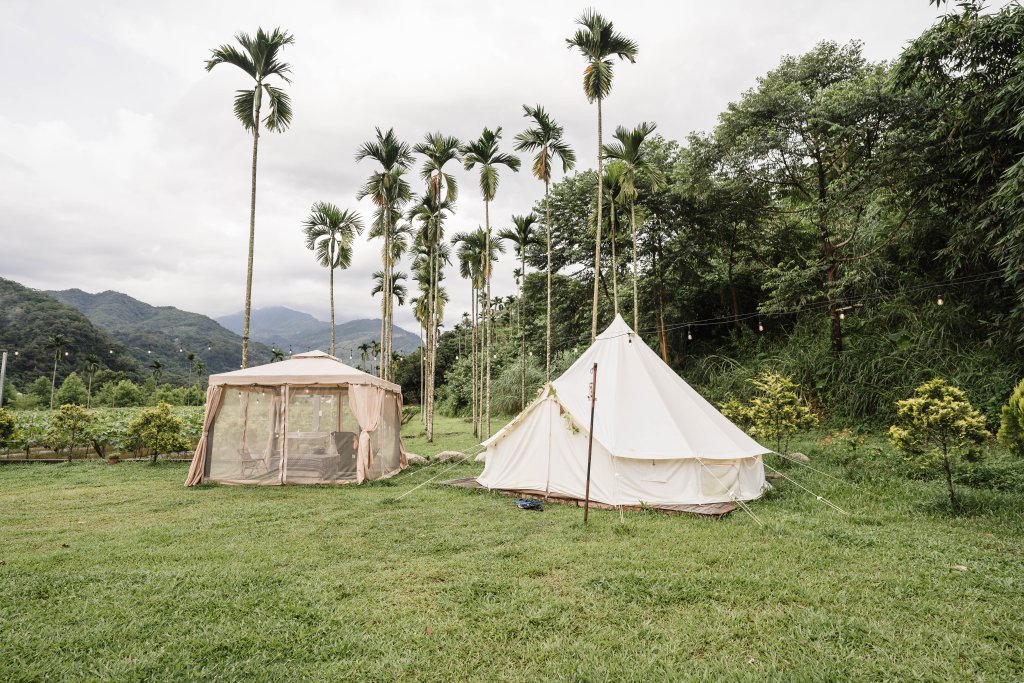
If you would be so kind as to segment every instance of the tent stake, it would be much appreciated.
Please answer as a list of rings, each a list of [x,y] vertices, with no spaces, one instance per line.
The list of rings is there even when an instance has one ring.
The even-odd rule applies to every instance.
[[[597,370],[598,364],[595,362],[592,369],[591,398],[590,426],[589,428],[588,449],[587,468],[585,490],[584,513],[584,524],[588,523],[590,481],[591,471],[594,419],[596,398]]]

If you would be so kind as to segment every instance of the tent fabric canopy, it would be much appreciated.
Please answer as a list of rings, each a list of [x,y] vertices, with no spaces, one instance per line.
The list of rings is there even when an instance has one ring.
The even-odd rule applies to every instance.
[[[593,365],[597,363],[597,381],[591,499],[613,505],[633,505],[645,503],[692,504],[748,500],[758,497],[766,487],[761,456],[770,452],[734,425],[676,374],[618,315],[614,321],[564,374],[546,386],[536,401],[484,443],[486,468],[477,481],[488,488],[540,490],[583,498]]]
[[[408,466],[401,435],[401,388],[350,366],[319,350],[290,356],[288,360],[211,376],[202,433],[185,485],[190,486],[207,481],[236,484],[353,483],[390,476]]]
[[[322,351],[315,350],[293,355],[283,361],[213,375],[209,376],[209,385],[245,385],[250,384],[272,386],[291,384],[313,385],[320,384],[367,384],[380,387],[386,390],[400,393],[401,389],[398,385],[391,383],[345,364],[341,360]]]

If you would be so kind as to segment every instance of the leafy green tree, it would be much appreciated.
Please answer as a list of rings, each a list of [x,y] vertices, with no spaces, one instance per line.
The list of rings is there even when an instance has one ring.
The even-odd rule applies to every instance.
[[[54,451],[59,452],[65,449],[71,450],[85,442],[84,437],[86,430],[94,419],[93,414],[80,405],[76,404],[65,404],[52,414],[48,436],[48,443]]]
[[[498,147],[502,132],[501,126],[494,130],[485,127],[480,137],[466,144],[462,149],[465,170],[472,170],[479,165],[479,183],[485,206],[485,229],[488,241],[488,251],[492,236],[489,215],[489,206],[496,194],[499,182],[498,166],[503,166],[514,172],[519,172],[520,160],[514,155],[500,152]],[[485,358],[485,400],[484,431],[485,437],[490,436],[491,430],[491,420],[490,403],[492,326],[490,301],[491,265],[486,262],[484,276],[486,295],[484,310]]]
[[[725,152],[725,161],[733,175],[748,176],[773,187],[778,201],[776,213],[779,233],[794,233],[800,237],[786,261],[772,271],[767,287],[774,293],[765,310],[778,310],[822,296],[827,300],[833,355],[838,356],[843,351],[842,314],[850,286],[862,275],[855,267],[897,237],[916,208],[914,202],[888,192],[889,171],[899,163],[888,154],[898,148],[887,143],[903,104],[889,86],[885,65],[866,62],[860,43],[822,42],[805,55],[787,57],[722,114],[714,137]]]
[[[55,399],[57,405],[61,405],[72,404],[85,406],[88,402],[89,398],[86,386],[76,373],[72,372],[64,381],[56,393]]]
[[[951,505],[956,505],[956,499],[950,458],[957,455],[974,459],[982,454],[979,448],[991,435],[985,428],[985,417],[973,407],[963,391],[939,379],[933,379],[916,388],[913,397],[897,402],[897,424],[890,427],[889,433],[894,446],[908,457],[917,461],[930,470],[940,458]]]
[[[142,393],[140,389],[136,384],[129,380],[122,380],[112,387],[111,398],[112,407],[126,407],[143,405],[144,402]]]
[[[386,290],[382,299],[382,324],[381,345],[389,354],[393,347],[393,312],[394,298],[390,288],[392,282],[391,273],[408,246],[404,231],[399,229],[398,222],[403,205],[411,199],[411,189],[404,176],[413,160],[410,145],[399,140],[391,128],[385,134],[377,127],[375,140],[369,141],[360,146],[355,158],[357,162],[369,158],[380,164],[381,169],[373,173],[357,194],[357,200],[369,196],[375,206],[375,219],[370,227],[369,238],[383,237],[382,262],[384,273],[388,276],[384,282]],[[386,367],[383,379],[392,379]]]
[[[604,155],[608,158],[620,162],[623,168],[619,185],[622,199],[629,204],[632,241],[633,325],[634,330],[639,329],[639,309],[637,247],[637,227],[635,209],[640,183],[645,179],[653,190],[659,189],[665,182],[664,174],[652,159],[644,144],[657,127],[654,123],[643,122],[631,130],[621,126],[617,127],[614,136],[616,142],[604,146]]]
[[[144,448],[150,452],[151,461],[155,463],[159,454],[183,451],[189,449],[189,444],[184,434],[184,424],[182,420],[171,413],[171,406],[165,403],[160,403],[153,407],[142,410],[137,417],[129,426],[127,430],[127,439],[139,448]]]
[[[566,40],[568,48],[577,48],[587,62],[583,76],[583,89],[588,101],[597,104],[597,177],[603,177],[603,135],[602,102],[611,92],[613,73],[613,56],[635,63],[638,47],[634,41],[615,31],[612,23],[594,10],[588,9],[575,21],[580,27],[572,37]],[[597,193],[597,217],[595,233],[594,280],[591,333],[591,343],[597,338],[598,301],[601,260],[601,238],[603,202],[603,188],[598,182]]]
[[[515,136],[515,150],[521,152],[535,152],[532,168],[533,175],[544,183],[544,207],[546,242],[546,271],[547,279],[546,302],[546,334],[545,369],[546,381],[550,381],[551,373],[551,290],[552,283],[551,218],[548,199],[553,165],[560,160],[564,174],[574,167],[576,160],[575,152],[563,139],[564,130],[539,104],[531,108],[523,104],[524,116],[532,119],[533,126]]]
[[[980,0],[964,0],[908,45],[895,65],[894,81],[905,94],[918,95],[913,126],[907,126],[908,144],[922,163],[913,165],[908,190],[935,208],[925,247],[943,246],[937,254],[950,272],[961,274],[999,269],[1015,305],[1015,320],[1005,328],[1020,343],[1024,334],[1019,318],[1024,312],[1024,105],[1024,6],[1014,1],[993,12]]]
[[[330,349],[331,356],[335,356],[334,273],[335,269],[346,269],[351,265],[353,244],[356,236],[361,234],[363,229],[362,219],[357,212],[339,209],[336,205],[325,202],[317,202],[313,206],[310,214],[303,223],[307,249],[315,252],[318,263],[329,270],[331,344]]]
[[[292,113],[290,98],[287,93],[266,81],[274,76],[289,84],[288,75],[291,71],[290,65],[279,60],[279,54],[284,46],[294,44],[293,35],[277,28],[268,33],[259,27],[255,36],[240,32],[235,37],[242,50],[230,44],[224,44],[211,50],[211,56],[204,64],[208,72],[221,63],[237,66],[255,81],[254,88],[238,90],[234,100],[234,113],[243,126],[253,137],[251,178],[250,216],[246,289],[243,325],[241,366],[247,367],[248,359],[255,225],[257,160],[261,122],[269,131],[284,132],[291,123]],[[261,114],[264,92],[268,99],[269,114],[261,121]]]
[[[44,406],[51,400],[51,380],[48,380],[44,377],[40,377],[28,386],[26,393],[31,396],[36,398],[37,405]]]
[[[998,440],[1017,457],[1024,457],[1024,379],[1016,387],[1006,403],[1001,410],[1001,423],[998,432]]]

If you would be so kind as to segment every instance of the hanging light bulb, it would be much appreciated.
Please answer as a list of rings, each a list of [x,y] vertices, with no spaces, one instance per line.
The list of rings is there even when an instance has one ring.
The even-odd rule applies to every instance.
[[[761,321],[759,319],[758,324],[758,331],[760,332],[764,332],[764,327]]]
[[[841,320],[845,319],[845,314],[844,312],[840,312],[839,315],[839,319]]]
[[[692,341],[693,337],[691,332],[688,327],[687,336],[687,340]]]
[[[941,294],[937,299],[937,305],[942,306],[944,305],[944,298]]]

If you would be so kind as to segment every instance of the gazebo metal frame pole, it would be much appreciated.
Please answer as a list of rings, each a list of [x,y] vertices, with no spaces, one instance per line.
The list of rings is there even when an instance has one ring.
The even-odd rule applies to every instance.
[[[590,422],[588,440],[588,447],[587,466],[585,490],[584,511],[583,523],[588,523],[589,503],[589,496],[591,472],[594,420],[596,399],[597,377],[597,371],[598,365],[595,361],[592,368],[591,401]]]

